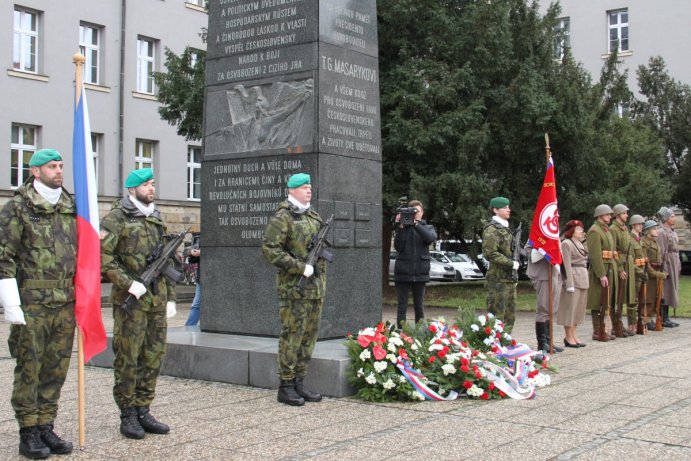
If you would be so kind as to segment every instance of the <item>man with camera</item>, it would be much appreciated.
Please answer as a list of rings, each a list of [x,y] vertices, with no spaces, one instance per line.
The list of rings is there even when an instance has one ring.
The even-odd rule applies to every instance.
[[[397,224],[394,239],[394,247],[397,252],[397,257],[395,263],[394,280],[398,298],[397,317],[396,324],[400,327],[402,323],[406,321],[406,315],[408,300],[408,292],[412,289],[415,318],[416,323],[424,317],[423,299],[426,284],[429,280],[430,264],[429,245],[436,240],[436,232],[432,226],[427,224],[423,219],[424,210],[421,201],[413,200],[408,203],[408,206],[399,208],[395,220]]]

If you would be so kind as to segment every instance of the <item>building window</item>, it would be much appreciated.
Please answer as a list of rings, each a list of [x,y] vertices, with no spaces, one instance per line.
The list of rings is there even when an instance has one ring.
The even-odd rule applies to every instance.
[[[609,52],[620,51],[629,51],[629,43],[628,10],[622,10],[612,11],[608,12],[609,24]]]
[[[11,186],[14,188],[18,187],[29,178],[30,172],[29,162],[32,156],[37,149],[37,128],[33,126],[17,124],[12,124],[11,129]]]
[[[154,141],[137,140],[136,142],[135,169],[149,168],[153,168]]]
[[[14,33],[13,56],[13,68],[21,71],[37,73],[38,47],[38,13],[31,11],[18,8],[14,10]]]
[[[137,41],[137,92],[150,94],[154,94],[154,81],[153,74],[155,70],[155,41],[139,37]]]
[[[83,78],[85,83],[100,84],[99,73],[101,33],[99,28],[81,23],[79,33],[79,45],[81,54],[85,56],[85,62],[83,70]]]
[[[555,59],[561,60],[563,59],[566,48],[570,47],[570,18],[568,17],[558,19],[559,22],[556,28],[555,33],[556,37],[555,38],[554,55]]]
[[[187,165],[188,169],[187,186],[187,195],[189,200],[200,200],[201,194],[201,147],[197,146],[188,146],[188,160]]]
[[[99,170],[99,155],[101,150],[103,135],[101,134],[91,132],[91,147],[93,154],[94,169],[96,184],[98,184]]]
[[[206,8],[207,4],[207,0],[186,0],[186,2],[200,7]]]

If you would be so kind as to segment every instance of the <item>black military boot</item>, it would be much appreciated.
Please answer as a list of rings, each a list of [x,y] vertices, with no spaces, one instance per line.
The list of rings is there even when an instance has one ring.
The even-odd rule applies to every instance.
[[[135,408],[131,407],[122,409],[120,430],[121,434],[128,438],[135,439],[141,439],[145,437],[145,432],[141,425]]]
[[[139,422],[144,431],[151,433],[158,434],[166,434],[170,432],[170,427],[167,425],[158,421],[150,412],[149,407],[137,407],[137,411]]]
[[[663,305],[662,307],[661,305],[662,321],[663,327],[667,328],[671,328],[676,327],[679,325],[677,323],[673,322],[669,319],[669,306],[667,305]]]
[[[297,394],[294,380],[281,380],[278,393],[277,400],[282,403],[295,406],[302,406],[305,402],[304,398]]]
[[[40,435],[41,439],[50,450],[51,454],[70,454],[73,450],[73,444],[60,438],[53,430],[53,424],[48,424],[44,425],[39,425]]]
[[[41,440],[40,431],[37,425],[20,429],[20,436],[19,453],[29,459],[41,459],[49,457],[51,453],[50,448]]]
[[[307,402],[318,402],[322,400],[321,394],[314,392],[308,390],[304,388],[303,383],[303,378],[295,378],[294,383],[295,381],[295,389],[297,394],[301,397]]]
[[[550,353],[550,342],[549,327],[548,322],[544,322],[545,326],[545,351],[549,353]],[[561,352],[565,351],[564,350],[564,349],[553,344],[552,347],[554,353]]]
[[[546,351],[548,347],[546,340],[546,330],[547,324],[544,322],[535,322],[535,330],[537,342],[537,351]]]

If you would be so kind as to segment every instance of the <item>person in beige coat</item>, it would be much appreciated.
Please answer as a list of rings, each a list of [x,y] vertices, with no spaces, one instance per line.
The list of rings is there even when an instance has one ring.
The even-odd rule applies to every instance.
[[[679,304],[679,280],[681,268],[681,264],[679,252],[679,240],[674,228],[676,217],[675,213],[669,208],[665,207],[661,207],[658,213],[660,220],[659,235],[658,233],[657,242],[661,253],[662,261],[662,271],[667,273],[668,275],[664,282],[663,291],[663,299],[661,308],[663,321],[663,326],[667,328],[680,326],[679,324],[670,320],[669,315],[669,310],[670,306],[676,309]]]
[[[583,222],[576,220],[570,220],[566,225],[562,237],[561,245],[563,276],[563,288],[561,292],[557,317],[557,324],[562,325],[565,331],[564,346],[574,348],[587,346],[579,341],[576,331],[577,326],[584,322],[589,284],[587,265],[587,249],[583,242],[585,236]]]

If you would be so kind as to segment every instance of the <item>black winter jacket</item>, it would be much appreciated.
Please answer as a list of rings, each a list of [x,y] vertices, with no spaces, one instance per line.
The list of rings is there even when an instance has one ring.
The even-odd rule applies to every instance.
[[[395,267],[394,278],[395,282],[427,282],[431,279],[429,275],[430,269],[430,264],[429,245],[435,241],[437,237],[434,227],[423,220],[412,226],[396,229],[394,240],[394,247],[397,252],[397,257],[395,263]]]

